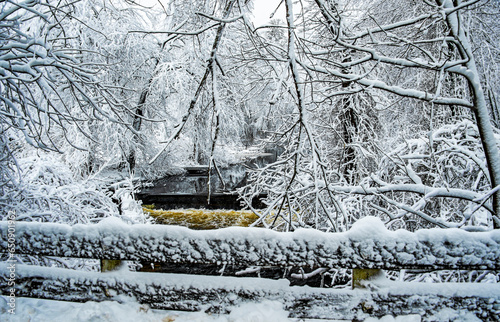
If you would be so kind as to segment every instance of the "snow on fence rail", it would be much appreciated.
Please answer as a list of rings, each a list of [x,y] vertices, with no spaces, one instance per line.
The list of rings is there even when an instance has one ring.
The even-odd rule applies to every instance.
[[[86,258],[132,260],[179,263],[260,265],[398,269],[404,268],[465,269],[496,269],[500,267],[500,231],[482,232],[467,232],[456,229],[439,229],[421,230],[414,233],[406,231],[389,232],[379,220],[366,219],[355,225],[350,231],[343,233],[325,233],[310,229],[305,229],[290,233],[282,233],[260,228],[234,227],[216,230],[198,231],[176,226],[156,225],[126,225],[118,219],[107,219],[96,225],[75,225],[23,222],[16,222],[16,253]],[[7,222],[0,222],[0,247],[7,249]]]
[[[281,233],[259,228],[230,228],[208,231],[194,231],[182,227],[151,225],[127,225],[116,219],[107,219],[96,225],[72,225],[16,222],[16,253],[54,256],[184,263],[292,266],[402,269],[406,268],[457,269],[500,269],[500,231],[482,232],[467,232],[455,229],[439,229],[421,230],[414,233],[404,231],[388,232],[379,220],[367,218],[357,223],[348,233],[324,233],[313,230],[301,230],[291,233]],[[75,271],[64,269],[16,265],[17,293],[22,296],[78,301],[119,299],[123,295],[135,297],[140,303],[147,303],[154,308],[192,310],[224,311],[235,305],[249,300],[268,299],[281,301],[294,317],[356,319],[371,314],[377,316],[388,314],[416,314],[430,315],[441,308],[466,309],[486,320],[500,320],[500,284],[468,284],[448,283],[434,284],[386,282],[377,281],[371,286],[375,289],[354,290],[313,289],[308,287],[290,287],[287,281],[250,278],[202,276],[117,271],[104,273]],[[0,264],[1,293],[6,294],[8,274],[7,264]],[[6,249],[8,241],[7,222],[0,222],[0,248]]]

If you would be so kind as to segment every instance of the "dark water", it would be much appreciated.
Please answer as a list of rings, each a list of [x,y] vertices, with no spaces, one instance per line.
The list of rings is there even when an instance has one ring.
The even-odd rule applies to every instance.
[[[192,208],[217,209],[232,209],[237,210],[243,208],[245,205],[241,203],[234,190],[247,184],[248,169],[261,167],[276,160],[276,153],[268,153],[241,164],[232,165],[228,167],[218,168],[219,171],[213,168],[209,176],[206,171],[200,170],[199,171],[187,172],[181,175],[164,177],[143,188],[137,195],[138,199],[142,200],[143,204],[154,204],[156,208],[169,209]],[[263,195],[252,201],[252,206],[258,208],[262,208],[263,206],[260,200],[266,196]]]
[[[151,195],[164,193],[175,194],[201,194],[209,192],[208,185],[210,180],[211,192],[214,193],[220,193],[231,192],[240,187],[246,184],[247,173],[245,165],[235,165],[230,167],[219,169],[221,176],[219,176],[213,168],[211,172],[210,177],[206,174],[192,174],[186,173],[182,175],[170,176],[159,179],[153,182],[152,185],[141,190],[141,194],[151,194]]]

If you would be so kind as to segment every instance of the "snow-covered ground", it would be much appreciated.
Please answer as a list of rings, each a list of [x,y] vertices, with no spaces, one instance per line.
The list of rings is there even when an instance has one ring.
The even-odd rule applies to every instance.
[[[172,321],[181,322],[235,322],[240,321],[257,322],[271,321],[275,322],[290,321],[296,321],[287,318],[288,314],[279,302],[267,301],[259,303],[242,305],[234,309],[229,315],[214,315],[198,312],[165,311],[149,309],[147,305],[141,305],[135,302],[119,303],[114,301],[78,303],[24,298],[18,298],[16,302],[16,315],[8,314],[5,309],[6,305],[5,299],[3,296],[0,301],[3,304],[1,310],[3,316],[2,321],[19,322],[23,321],[51,322],[64,320],[77,322],[96,321],[136,321],[151,322],[155,321],[168,322]]]
[[[154,310],[145,305],[134,302],[120,303],[112,301],[79,303],[25,298],[16,298],[16,315],[7,313],[7,305],[6,298],[2,296],[0,300],[0,310],[1,320],[7,322],[23,322],[27,321],[46,322],[56,322],[61,321],[84,322],[90,321],[99,322],[125,322],[129,321],[154,322],[267,322],[303,321],[308,322],[320,321],[325,322],[340,321],[338,320],[330,320],[300,319],[288,318],[288,313],[282,307],[281,303],[274,301],[265,301],[258,303],[244,304],[233,309],[230,314],[223,315],[209,314],[201,312],[189,312]],[[365,322],[420,322],[421,318],[417,314],[397,317],[387,316],[380,318],[368,318]],[[443,312],[440,317],[446,318],[450,316],[447,312]],[[469,321],[477,321],[471,316]]]
[[[288,318],[288,313],[282,307],[281,303],[274,301],[265,301],[258,303],[252,303],[244,304],[233,309],[230,314],[220,315],[197,312],[168,311],[151,309],[146,305],[142,305],[135,302],[120,303],[113,301],[78,303],[36,299],[22,298],[16,298],[16,315],[8,314],[6,310],[6,297],[0,296],[0,311],[1,321],[10,322],[23,322],[27,321],[40,322],[57,322],[61,321],[84,322],[126,322],[130,321],[139,322],[234,322],[325,322],[341,322],[341,320],[325,320]],[[473,314],[466,312],[460,312],[450,309],[444,309],[434,314],[433,321],[482,321]],[[419,322],[423,319],[418,315],[393,316],[388,315],[381,318],[367,318],[364,322]]]

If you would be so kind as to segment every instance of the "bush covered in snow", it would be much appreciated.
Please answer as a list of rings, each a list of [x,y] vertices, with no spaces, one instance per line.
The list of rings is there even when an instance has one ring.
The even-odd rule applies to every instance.
[[[96,186],[88,182],[75,180],[68,167],[54,157],[43,154],[18,159],[19,170],[22,180],[17,184],[12,184],[8,187],[4,187],[3,201],[0,206],[1,216],[5,216],[10,211],[15,212],[17,220],[66,223],[70,224],[81,223],[91,223],[96,222],[106,217],[119,215],[119,209],[109,196]]]
[[[139,204],[130,196],[133,192],[133,183],[124,181],[112,192],[101,186],[94,181],[75,178],[69,167],[56,157],[39,151],[39,153],[16,159],[5,159],[1,163],[0,175],[3,183],[0,198],[0,220],[7,220],[7,215],[14,213],[17,221],[31,221],[74,224],[91,224],[96,223],[107,217],[119,217],[124,221],[130,223],[143,223],[147,221]],[[99,270],[99,260],[52,258],[33,256],[16,256],[19,262],[45,266],[55,266],[88,270]]]

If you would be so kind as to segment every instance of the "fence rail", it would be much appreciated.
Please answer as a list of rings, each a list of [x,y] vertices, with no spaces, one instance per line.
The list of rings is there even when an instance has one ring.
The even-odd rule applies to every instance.
[[[403,231],[392,232],[385,229],[379,221],[365,222],[344,233],[325,233],[310,229],[303,229],[288,234],[260,228],[234,227],[216,230],[200,231],[191,230],[184,227],[159,225],[127,225],[117,220],[110,219],[94,225],[78,225],[72,226],[61,224],[16,222],[16,252],[26,254],[86,258],[208,264],[224,264],[325,267],[354,268],[407,269],[413,268],[448,269],[500,269],[500,231],[482,232],[467,232],[456,229],[439,229],[421,230],[414,233]],[[7,222],[0,222],[0,247],[7,249]]]
[[[313,230],[301,230],[291,233],[281,233],[259,228],[230,228],[208,231],[194,231],[182,227],[151,225],[127,225],[110,218],[96,225],[79,225],[71,226],[59,224],[16,222],[16,254],[25,254],[117,260],[186,263],[324,267],[329,268],[364,268],[400,269],[415,268],[446,269],[487,269],[498,270],[500,266],[500,231],[482,232],[467,232],[454,229],[439,229],[423,230],[413,233],[404,231],[388,232],[379,221],[372,219],[363,220],[347,233],[323,233]],[[388,314],[422,314],[427,317],[445,307],[467,310],[485,320],[498,321],[500,314],[500,284],[484,284],[448,283],[434,284],[375,281],[368,289],[342,290],[289,286],[288,281],[251,278],[148,273],[140,272],[84,272],[58,268],[16,265],[16,292],[21,296],[76,301],[119,299],[123,295],[130,296],[155,308],[223,312],[244,301],[268,299],[281,301],[293,316],[315,318],[361,319],[369,314],[376,316]],[[9,273],[6,264],[0,264],[0,289],[3,294],[10,292],[7,283]],[[0,247],[5,250],[8,244],[7,223],[0,222]]]

